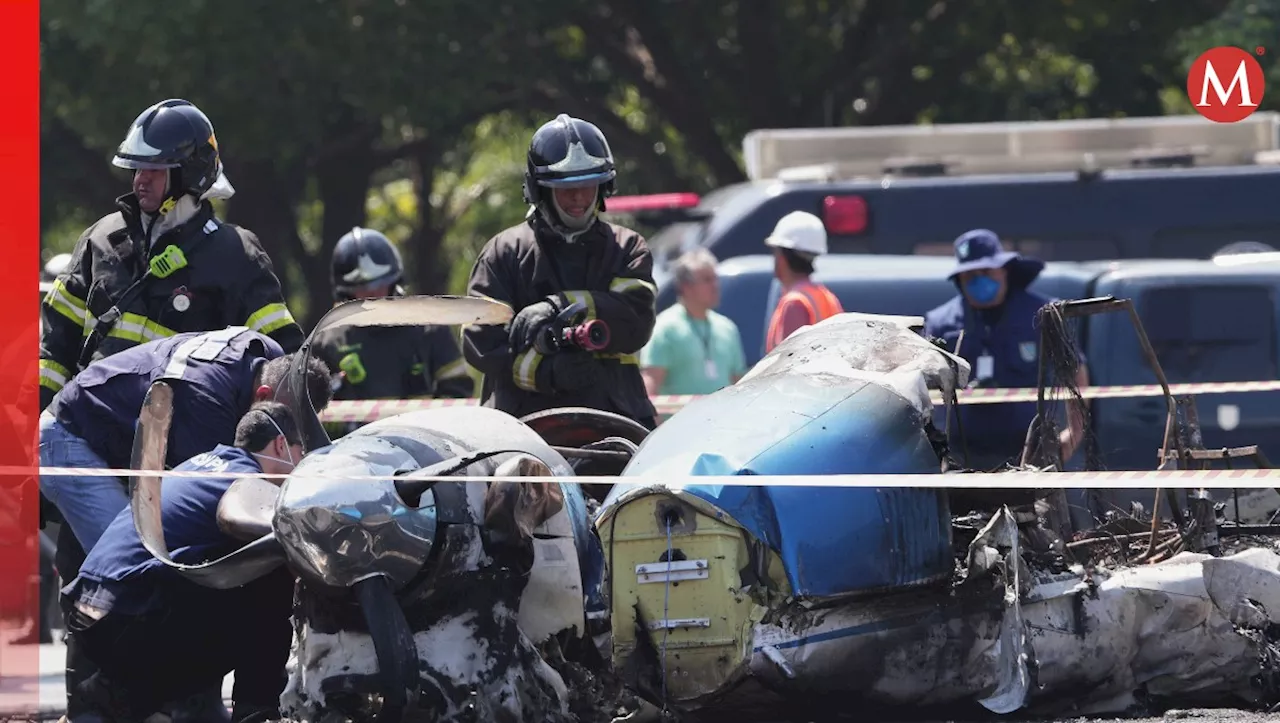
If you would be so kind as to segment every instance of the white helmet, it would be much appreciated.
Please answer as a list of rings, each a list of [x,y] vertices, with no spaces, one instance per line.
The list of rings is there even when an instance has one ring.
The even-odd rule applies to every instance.
[[[61,253],[52,257],[45,265],[42,270],[42,275],[45,280],[51,281],[55,279],[64,272],[69,265],[72,257],[70,253]]]
[[[788,249],[812,256],[818,256],[828,253],[827,234],[823,222],[813,214],[801,211],[795,211],[785,215],[778,221],[771,234],[765,240],[766,246]]]

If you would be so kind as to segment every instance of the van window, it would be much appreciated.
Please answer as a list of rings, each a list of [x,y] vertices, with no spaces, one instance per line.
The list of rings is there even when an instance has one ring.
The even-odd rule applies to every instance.
[[[1229,382],[1276,378],[1274,301],[1271,288],[1266,286],[1172,286],[1146,291],[1142,296],[1141,319],[1162,367],[1171,383]]]

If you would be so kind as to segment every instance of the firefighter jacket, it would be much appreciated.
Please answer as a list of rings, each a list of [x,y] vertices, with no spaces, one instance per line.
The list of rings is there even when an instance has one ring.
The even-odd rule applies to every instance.
[[[656,411],[648,397],[640,373],[637,354],[649,340],[655,324],[655,287],[652,276],[652,256],[643,237],[629,229],[599,220],[573,243],[567,243],[534,214],[525,222],[501,232],[484,246],[471,272],[467,293],[508,303],[515,311],[547,299],[560,309],[578,301],[587,305],[587,319],[602,319],[610,328],[609,346],[595,354],[602,382],[587,390],[571,394],[556,393],[550,385],[550,366],[533,347],[515,356],[511,353],[506,328],[491,326],[463,328],[463,347],[466,360],[484,374],[481,403],[520,416],[554,407],[580,406],[617,413],[651,426]]]
[[[446,326],[407,327],[369,327],[345,326],[321,332],[313,341],[311,353],[324,361],[333,372],[342,371],[341,385],[334,393],[334,400],[400,399],[431,397],[470,397],[475,385],[468,373],[457,341]]]
[[[56,392],[91,362],[139,344],[185,332],[216,330],[232,326],[244,326],[270,337],[289,353],[300,347],[305,336],[286,305],[270,260],[251,231],[218,221],[209,202],[201,202],[188,220],[162,233],[148,248],[136,197],[131,193],[116,200],[119,210],[90,225],[77,242],[66,271],[55,280],[41,307],[43,330],[40,354],[41,407],[45,408]],[[114,325],[98,327],[113,318]]]

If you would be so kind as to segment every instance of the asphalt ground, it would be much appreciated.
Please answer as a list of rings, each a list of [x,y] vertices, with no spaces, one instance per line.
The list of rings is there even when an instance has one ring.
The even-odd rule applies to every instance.
[[[19,721],[56,722],[65,709],[64,666],[64,647],[58,642],[39,646],[39,675],[0,675],[0,722]],[[1027,718],[1015,715],[986,718],[989,723],[1280,723],[1280,712],[1272,713],[1223,708],[1219,709],[1172,709],[1159,716],[1135,717],[1112,716],[1096,717]],[[856,720],[872,723],[873,719],[850,712],[827,719],[799,717],[786,720],[766,721],[760,723],[845,723]],[[979,723],[975,719],[967,717],[959,719],[932,718],[915,720],[909,723]],[[233,676],[228,676],[224,682],[223,699],[230,705]],[[893,723],[905,723],[899,719]]]

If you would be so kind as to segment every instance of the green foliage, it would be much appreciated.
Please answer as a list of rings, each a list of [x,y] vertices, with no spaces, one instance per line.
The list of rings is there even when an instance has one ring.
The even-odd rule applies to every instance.
[[[534,128],[562,111],[590,119],[608,134],[619,164],[619,194],[709,190],[742,179],[741,137],[754,128],[860,124],[1015,120],[1186,112],[1184,75],[1193,56],[1213,44],[1262,45],[1279,36],[1280,0],[1045,0],[1041,2],[918,0],[543,0],[539,3],[383,0],[197,0],[140,7],[117,0],[46,0],[42,5],[42,207],[45,253],[68,248],[85,225],[111,209],[111,198],[127,190],[127,174],[109,168],[110,153],[138,112],[164,97],[185,97],[202,107],[214,122],[231,179],[240,191],[228,209],[246,218],[270,252],[300,318],[328,298],[321,277],[337,229],[357,222],[380,228],[401,246],[416,272],[458,294],[482,243],[526,213],[520,190],[524,148]],[[1277,88],[1276,47],[1262,60]]]
[[[487,240],[523,219],[527,207],[523,200],[522,187],[526,150],[533,130],[512,113],[501,113],[488,117],[477,124],[467,141],[469,161],[462,170],[455,169],[437,176],[436,194],[451,221],[444,242],[446,257],[451,259],[448,288],[450,293],[463,294],[475,258]]]
[[[1261,46],[1265,54],[1256,57],[1264,70],[1267,80],[1266,87],[1270,92],[1264,95],[1260,109],[1280,110],[1280,64],[1273,60],[1280,51],[1280,0],[1233,0],[1221,14],[1210,22],[1187,30],[1178,36],[1177,45],[1182,54],[1180,69],[1184,76],[1197,56],[1212,47],[1233,46],[1252,51]],[[1170,91],[1170,105],[1182,112],[1193,112],[1190,100],[1185,96],[1185,86],[1176,94]]]

